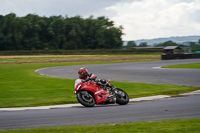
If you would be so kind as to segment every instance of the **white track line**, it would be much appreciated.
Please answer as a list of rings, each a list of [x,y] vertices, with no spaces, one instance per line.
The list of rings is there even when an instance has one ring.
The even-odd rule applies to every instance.
[[[64,104],[62,105],[57,105],[47,106],[31,107],[24,107],[8,108],[0,108],[0,111],[14,111],[27,110],[31,110],[46,109],[54,109],[63,108],[78,107],[84,107],[80,104]],[[145,97],[130,99],[130,102],[137,102],[142,101],[155,100],[167,98],[171,97],[170,96],[164,95],[160,95],[156,96]]]
[[[76,104],[71,104],[55,105],[47,106],[31,107],[24,107],[8,108],[0,108],[0,111],[14,111],[27,110],[31,110],[52,109],[66,108],[77,107],[84,107],[80,104],[78,103]],[[151,96],[147,97],[135,98],[128,100],[131,102],[149,101],[154,100],[159,100],[169,98],[172,96],[164,95],[158,95],[156,96]],[[196,90],[198,91],[189,92],[189,93],[180,94],[179,96],[197,95],[200,95],[200,90]]]
[[[156,66],[158,67],[154,67],[151,69],[162,69],[162,66]]]

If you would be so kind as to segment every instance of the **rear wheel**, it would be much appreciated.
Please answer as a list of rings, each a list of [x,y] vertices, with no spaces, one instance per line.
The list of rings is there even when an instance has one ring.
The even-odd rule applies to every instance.
[[[90,92],[86,91],[79,91],[77,94],[77,99],[79,102],[80,103],[84,106],[87,107],[93,107],[95,104],[95,100],[93,96]]]
[[[124,105],[128,103],[129,102],[129,98],[128,94],[124,91],[118,88],[116,88],[115,91],[116,99],[116,103],[122,105]]]

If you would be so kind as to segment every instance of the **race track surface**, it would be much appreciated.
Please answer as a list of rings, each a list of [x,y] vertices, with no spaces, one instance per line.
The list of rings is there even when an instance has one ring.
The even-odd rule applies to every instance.
[[[44,110],[36,110],[14,111],[0,111],[0,129],[13,129],[18,128],[41,127],[59,126],[78,125],[104,124],[111,123],[137,122],[144,121],[153,121],[175,119],[200,118],[200,95],[193,95],[191,96],[183,97],[179,97],[169,98],[161,100],[137,102],[122,106],[116,104],[114,105],[104,105],[98,106],[91,108],[86,108],[82,106],[69,108],[64,108]],[[98,78],[111,79],[117,81],[142,82],[142,83],[171,84],[200,86],[200,69],[156,69],[152,67],[154,67],[177,64],[200,63],[200,59],[191,59],[189,60],[173,60],[165,61],[143,62],[112,64],[90,65],[84,65],[90,72],[97,74]],[[41,69],[37,71],[41,74],[50,75],[48,76],[67,78],[76,79],[78,69],[84,66],[67,66],[65,67],[56,67]]]
[[[43,127],[58,126],[81,125],[103,124],[112,123],[136,122],[147,121],[154,121],[174,119],[200,118],[200,105],[199,103],[200,99],[200,95],[193,95],[193,96],[174,98],[164,99],[166,100],[148,101],[142,102],[130,103],[127,105],[122,106],[118,105],[107,105],[89,108],[86,108],[82,106],[78,107],[44,110],[37,110],[15,111],[8,111],[0,112],[0,129],[28,128],[33,127]]]
[[[158,67],[168,65],[180,64],[195,63],[200,63],[200,59],[189,59],[185,60],[170,60],[162,61],[144,62],[124,63],[112,64],[108,64],[88,65],[74,66],[54,67],[39,69],[37,72],[41,74],[48,75],[54,77],[58,77],[74,79],[78,78],[77,72],[80,67],[85,67],[87,68],[89,72],[94,73],[98,78],[103,79],[110,79],[116,81],[141,82],[139,83],[143,83],[162,84],[175,84],[179,85],[196,86],[200,86],[200,69],[156,69],[153,67]]]

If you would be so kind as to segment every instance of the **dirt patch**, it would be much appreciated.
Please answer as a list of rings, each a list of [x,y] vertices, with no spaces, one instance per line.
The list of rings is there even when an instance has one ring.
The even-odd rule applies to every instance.
[[[146,60],[158,60],[161,58],[157,57],[123,57],[119,58],[121,57],[115,58],[117,57],[112,58],[113,57],[109,58],[103,58],[97,59],[99,58],[85,59],[70,59],[64,60],[60,59],[54,60],[44,60],[28,61],[12,61],[4,62],[0,62],[0,64],[18,64],[33,63],[55,63],[70,62],[92,62],[107,61],[131,61]]]
[[[80,55],[26,55],[27,56],[21,55],[23,56],[0,56],[0,59],[16,58],[36,58],[47,57],[45,58],[50,57],[79,57]],[[93,55],[81,55],[82,56],[86,57],[89,56],[95,56]]]

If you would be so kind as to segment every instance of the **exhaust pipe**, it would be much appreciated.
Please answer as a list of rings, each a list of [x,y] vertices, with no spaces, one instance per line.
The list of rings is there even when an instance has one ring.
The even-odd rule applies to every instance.
[[[112,103],[116,103],[116,96],[112,95],[108,97],[105,103],[107,104]]]

